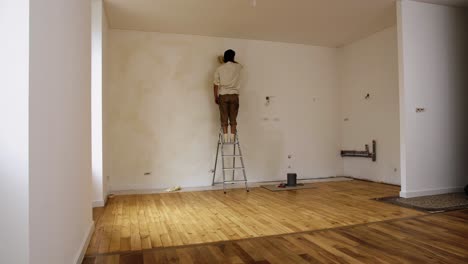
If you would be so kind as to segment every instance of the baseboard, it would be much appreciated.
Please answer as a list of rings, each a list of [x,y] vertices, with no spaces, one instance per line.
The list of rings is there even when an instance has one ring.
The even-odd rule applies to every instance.
[[[167,188],[152,188],[147,186],[141,185],[121,185],[115,186],[115,185],[111,187],[110,194],[122,195],[141,194],[164,193]],[[213,190],[221,190],[223,189],[222,185],[216,185],[214,186],[182,186],[182,190],[178,192],[204,191]],[[332,177],[310,178],[296,179],[299,181],[308,181],[312,182],[329,181],[340,180],[342,178],[346,178],[346,180],[353,180],[348,177],[336,176],[330,176]],[[260,185],[278,183],[285,182],[285,178],[280,180],[260,181],[248,181],[249,187],[259,187]],[[245,188],[242,182],[242,184],[229,185],[229,188]]]
[[[367,178],[362,178],[350,176],[341,175],[343,176],[339,176],[337,177],[342,177],[351,178],[351,179],[364,181],[383,184],[389,185],[396,186],[400,187],[401,185],[396,183],[387,181],[379,180],[375,180]]]
[[[101,200],[99,201],[94,201],[92,202],[92,206],[93,208],[100,207],[104,207],[105,205],[105,201]]]
[[[369,182],[382,184],[394,186],[399,187],[401,187],[401,185],[387,182],[381,181],[377,181],[369,179],[361,178],[352,177],[344,176],[345,177],[346,177],[356,180],[364,181]]]
[[[88,247],[93,233],[95,228],[95,224],[93,221],[90,225],[81,245],[81,247],[79,253],[78,253],[74,263],[78,264],[82,264],[86,251]]]
[[[450,193],[457,192],[463,192],[463,187],[452,187],[448,188],[430,189],[411,191],[401,191],[400,193],[400,197],[406,198],[410,198],[424,196],[434,195]]]
[[[93,208],[100,207],[105,207],[106,204],[108,199],[108,194],[106,194],[105,199],[106,200],[97,200],[92,202],[92,206]]]

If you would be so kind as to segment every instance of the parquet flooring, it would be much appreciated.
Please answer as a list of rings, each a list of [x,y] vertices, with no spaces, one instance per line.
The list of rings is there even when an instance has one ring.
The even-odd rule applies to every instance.
[[[218,242],[207,244],[155,249],[130,253],[103,255],[87,257],[83,263],[90,264],[106,263],[111,264],[141,264],[174,263],[274,263],[282,264],[287,263],[455,263],[468,263],[468,210],[438,214],[417,216],[325,230],[311,231],[301,233],[248,239],[236,241]]]
[[[296,191],[273,192],[260,188],[255,188],[249,193],[239,189],[229,191],[226,195],[221,191],[211,191],[118,196],[112,197],[96,221],[96,228],[87,251],[87,256],[96,256],[104,254],[135,252],[157,248],[164,248],[279,235],[341,227],[423,215],[424,213],[371,200],[373,198],[396,195],[400,189],[396,186],[360,181],[316,182],[316,188]],[[260,242],[268,248],[269,241],[275,241],[279,238],[268,238]],[[202,248],[219,257],[213,247]],[[347,238],[347,243],[354,245],[359,242]],[[239,242],[239,245],[249,245],[254,242]]]

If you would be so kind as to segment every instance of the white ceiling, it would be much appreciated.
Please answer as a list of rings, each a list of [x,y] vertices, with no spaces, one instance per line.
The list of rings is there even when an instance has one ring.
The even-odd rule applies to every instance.
[[[340,46],[371,34],[395,24],[395,0],[256,0],[256,7],[252,7],[253,0],[105,0],[105,6],[108,19],[111,28],[186,34],[221,37],[253,39],[306,44],[335,47]]]
[[[253,7],[253,0],[104,0],[109,23],[111,28],[186,34],[221,37],[252,39],[297,43],[333,47],[338,47],[379,31],[396,23],[395,0],[256,0],[256,7]],[[468,0],[416,0],[416,1],[459,6],[468,6]]]

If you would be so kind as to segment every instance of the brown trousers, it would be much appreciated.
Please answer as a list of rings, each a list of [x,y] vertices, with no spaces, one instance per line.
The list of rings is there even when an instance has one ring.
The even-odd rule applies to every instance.
[[[236,94],[229,94],[225,95],[220,95],[219,98],[219,105],[220,113],[221,125],[222,127],[226,127],[230,124],[231,126],[235,126],[237,125],[237,121],[236,121],[238,113],[239,107],[239,96]]]

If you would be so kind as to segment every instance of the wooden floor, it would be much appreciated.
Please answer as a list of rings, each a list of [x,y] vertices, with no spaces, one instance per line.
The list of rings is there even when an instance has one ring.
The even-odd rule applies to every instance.
[[[97,221],[96,229],[87,251],[88,256],[101,254],[136,251],[147,249],[179,246],[277,235],[339,227],[423,215],[424,213],[371,200],[378,197],[398,195],[399,187],[362,181],[316,182],[316,188],[296,191],[273,192],[260,188],[255,188],[249,194],[240,189],[229,191],[226,195],[221,191],[213,191],[120,196],[110,199]]]
[[[269,237],[248,239],[199,245],[185,246],[147,250],[135,252],[118,254],[105,254],[97,256],[86,257],[83,263],[90,264],[104,263],[109,264],[145,264],[168,263],[314,263],[468,263],[468,210],[438,214],[417,216],[338,228]]]

